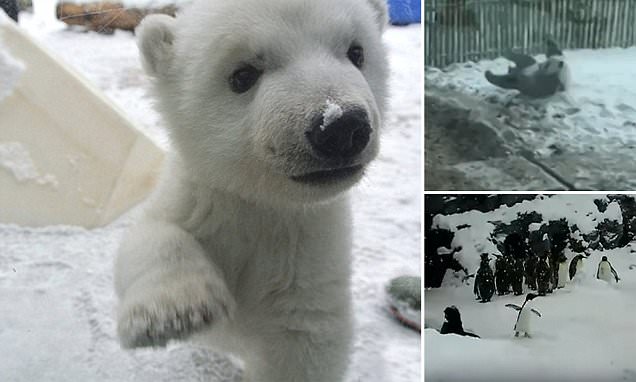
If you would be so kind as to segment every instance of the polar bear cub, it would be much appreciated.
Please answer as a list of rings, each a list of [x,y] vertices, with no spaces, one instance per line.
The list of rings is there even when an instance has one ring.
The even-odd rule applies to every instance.
[[[176,18],[150,15],[138,28],[138,43],[145,69],[153,79],[159,109],[165,119],[174,150],[157,189],[138,223],[125,234],[115,266],[115,286],[119,298],[118,333],[123,348],[163,346],[171,339],[185,339],[195,334],[213,346],[238,355],[245,361],[245,381],[257,382],[341,382],[346,369],[352,331],[350,292],[350,215],[346,191],[359,181],[377,153],[387,90],[387,62],[381,35],[387,20],[386,4],[381,0],[209,0],[195,2]]]

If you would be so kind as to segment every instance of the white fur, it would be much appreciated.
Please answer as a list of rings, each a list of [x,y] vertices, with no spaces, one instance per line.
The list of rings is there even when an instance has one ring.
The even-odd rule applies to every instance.
[[[535,63],[525,68],[521,71],[521,74],[525,76],[531,76],[535,74],[539,69],[540,68],[539,64],[535,62]]]
[[[335,382],[343,380],[352,333],[349,283],[351,247],[349,205],[345,192],[362,177],[362,173],[337,182],[319,185],[295,182],[290,177],[325,168],[325,164],[312,156],[304,134],[316,114],[322,112],[327,98],[344,108],[365,109],[373,130],[369,144],[355,163],[365,166],[376,156],[386,94],[387,63],[381,40],[382,20],[386,20],[386,6],[377,0],[232,0],[197,1],[174,21],[157,15],[146,18],[139,29],[139,45],[147,72],[155,78],[155,90],[176,151],[164,171],[162,180],[139,224],[126,234],[116,263],[115,280],[120,303],[118,311],[118,332],[123,347],[161,346],[171,339],[184,339],[197,332],[210,345],[238,354],[246,363],[246,382]],[[263,68],[263,74],[254,88],[244,94],[234,94],[227,84],[232,72],[245,61]],[[361,71],[347,60],[347,48],[355,42],[364,48],[365,63]]]
[[[570,88],[570,82],[571,76],[569,67],[566,61],[564,56],[560,55],[556,55],[548,58],[546,62],[544,63],[545,67],[544,71],[550,74],[558,72],[558,77],[563,87],[563,90],[566,91]],[[559,65],[562,63],[562,66]]]

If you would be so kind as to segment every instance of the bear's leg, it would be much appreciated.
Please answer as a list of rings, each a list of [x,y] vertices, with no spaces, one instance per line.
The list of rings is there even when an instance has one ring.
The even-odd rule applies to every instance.
[[[492,73],[489,69],[485,74],[486,79],[492,84],[499,87],[506,89],[517,89],[518,85],[517,77],[513,74],[501,75],[496,75]]]
[[[258,346],[259,350],[255,356],[247,358],[244,382],[338,382],[343,381],[349,363],[350,341],[351,330],[342,323],[336,323],[328,328],[320,328],[320,331],[310,332],[302,330],[291,330],[266,340],[258,340],[266,346]],[[343,326],[341,330],[333,330],[335,325]]]
[[[166,222],[147,221],[132,229],[124,240],[120,248],[115,268],[115,278],[116,288],[120,301],[118,312],[118,332],[121,344],[126,348],[149,346],[165,346],[168,340],[185,338],[194,332],[232,315],[235,303],[218,268],[209,260],[200,244],[188,233],[177,226]]]

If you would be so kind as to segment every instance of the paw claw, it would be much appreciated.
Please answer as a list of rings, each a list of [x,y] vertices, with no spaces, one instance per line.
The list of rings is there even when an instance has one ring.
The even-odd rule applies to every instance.
[[[219,320],[227,319],[233,305],[231,298],[225,298],[210,293],[208,288],[182,286],[175,288],[159,289],[170,293],[152,293],[141,298],[123,303],[118,322],[118,333],[122,347],[127,349],[141,347],[163,347],[172,339],[184,339],[196,332],[212,325]]]

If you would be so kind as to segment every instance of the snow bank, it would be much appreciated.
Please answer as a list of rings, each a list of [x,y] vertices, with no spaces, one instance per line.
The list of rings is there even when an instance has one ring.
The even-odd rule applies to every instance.
[[[25,64],[13,57],[10,53],[7,47],[3,44],[2,39],[1,29],[0,29],[0,103],[5,98],[11,95],[18,82],[21,75],[25,69]],[[3,23],[12,22],[4,12],[5,11],[0,10],[0,28],[1,28]]]
[[[447,229],[456,234],[452,243],[453,247],[463,247],[454,257],[471,271],[477,269],[479,262],[479,256],[482,252],[499,253],[496,245],[489,240],[495,228],[494,222],[508,224],[518,218],[520,214],[536,212],[542,215],[542,222],[566,218],[569,226],[577,225],[579,234],[591,234],[597,227],[598,223],[603,222],[605,219],[622,223],[622,216],[620,205],[616,202],[609,203],[605,195],[566,195],[562,194],[549,197],[540,195],[535,199],[518,203],[510,207],[504,205],[497,209],[486,213],[474,210],[459,214],[447,215],[436,215],[433,220],[433,228]],[[600,212],[594,201],[598,199],[608,202],[607,210]],[[534,223],[529,226],[530,231],[538,230],[543,223]],[[470,227],[460,228],[467,225]]]

